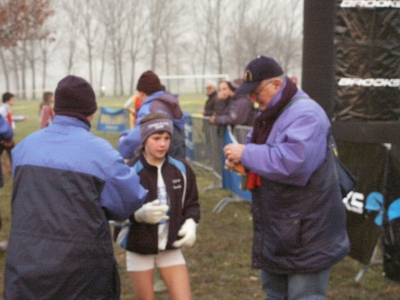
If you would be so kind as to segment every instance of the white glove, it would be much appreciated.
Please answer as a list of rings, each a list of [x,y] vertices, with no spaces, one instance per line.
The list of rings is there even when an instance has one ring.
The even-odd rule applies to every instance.
[[[190,247],[195,243],[196,239],[196,229],[197,225],[193,219],[187,219],[182,226],[178,233],[179,236],[184,237],[174,242],[173,245],[175,247],[189,246]]]
[[[169,205],[160,205],[160,200],[156,199],[151,202],[147,203],[146,203],[139,209],[134,213],[134,217],[137,222],[142,222],[152,224],[156,224],[163,220],[168,220],[169,218],[170,217],[166,215],[166,213],[169,209]]]

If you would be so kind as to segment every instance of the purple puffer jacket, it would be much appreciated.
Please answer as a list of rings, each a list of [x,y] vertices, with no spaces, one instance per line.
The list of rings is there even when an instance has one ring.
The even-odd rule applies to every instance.
[[[261,145],[247,143],[241,161],[246,168],[260,175],[262,179],[262,186],[252,191],[252,207],[254,226],[253,267],[279,274],[309,273],[326,269],[344,257],[349,252],[349,242],[346,230],[346,218],[332,152],[328,147],[327,139],[331,124],[323,110],[314,100],[302,98],[308,96],[301,89],[294,97],[301,98],[284,110],[275,123],[266,143]],[[279,100],[279,93],[271,102],[272,107]],[[250,131],[247,141],[252,137]]]

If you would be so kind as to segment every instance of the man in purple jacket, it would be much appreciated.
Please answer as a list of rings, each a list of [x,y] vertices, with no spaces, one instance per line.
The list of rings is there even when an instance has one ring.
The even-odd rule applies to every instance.
[[[245,71],[243,83],[236,92],[249,94],[251,100],[259,103],[259,111],[252,130],[247,137],[246,144],[230,144],[224,147],[227,164],[232,166],[240,162],[248,171],[247,188],[252,191],[252,209],[254,224],[254,235],[252,267],[261,270],[262,289],[267,293],[267,300],[287,299],[316,300],[324,299],[326,293],[331,266],[343,258],[349,251],[349,242],[346,230],[345,208],[342,202],[337,172],[335,168],[333,153],[329,147],[327,139],[330,131],[330,122],[322,108],[288,78],[275,60],[265,56],[259,56],[248,64]]]

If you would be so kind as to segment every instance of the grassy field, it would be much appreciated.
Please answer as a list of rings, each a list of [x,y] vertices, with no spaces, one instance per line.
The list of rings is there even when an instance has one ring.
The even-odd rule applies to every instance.
[[[258,271],[251,269],[252,223],[249,203],[230,203],[220,214],[212,212],[213,207],[224,197],[230,196],[230,192],[222,189],[204,189],[213,184],[212,174],[201,169],[195,168],[200,192],[200,200],[202,216],[198,230],[198,236],[196,244],[191,248],[184,249],[185,256],[188,264],[190,274],[193,299],[198,300],[212,300],[216,299],[227,300],[239,299],[243,300],[258,299],[263,299],[264,295],[260,287]],[[362,266],[356,261],[347,257],[341,262],[334,266],[332,270],[327,299],[334,300],[342,299],[359,300],[367,299],[371,300],[386,299],[391,300],[400,299],[400,285],[390,283],[382,278],[382,265],[373,265],[358,284],[353,280]],[[15,133],[15,141],[19,141],[28,134],[38,129],[38,101],[17,101],[13,109],[14,115],[28,115],[30,119],[24,122],[18,123]],[[5,173],[5,186],[0,191],[0,209],[3,221],[3,227],[0,231],[0,240],[7,238],[11,224],[10,204],[12,185],[10,166],[7,158],[3,155],[3,166]],[[122,284],[122,299],[134,299],[130,280],[125,271],[125,258],[123,250],[115,245],[115,254],[120,266],[120,272]],[[191,113],[200,113],[204,101],[204,95],[181,95],[181,104],[184,111]],[[107,97],[98,99],[99,105],[114,108],[120,108],[127,98],[116,98]],[[116,147],[118,134],[98,132],[92,128],[93,133],[107,139]],[[3,273],[6,253],[0,251],[0,295],[3,291]],[[166,292],[157,293],[156,299],[161,300],[170,299]]]

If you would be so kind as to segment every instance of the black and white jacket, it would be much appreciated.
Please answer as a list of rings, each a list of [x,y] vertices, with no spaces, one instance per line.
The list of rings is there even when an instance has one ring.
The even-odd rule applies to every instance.
[[[170,209],[169,212],[169,230],[166,250],[175,248],[171,245],[179,239],[178,232],[185,220],[192,218],[198,224],[200,217],[200,210],[198,198],[198,192],[195,175],[193,171],[186,161],[176,158],[167,155],[162,167],[162,175],[165,183],[168,196]],[[137,223],[133,216],[130,219],[129,233],[121,246],[130,251],[142,254],[154,254],[158,253],[158,224]],[[129,162],[139,176],[141,185],[148,190],[146,202],[150,202],[157,199],[157,167],[148,164],[142,153],[140,155]]]

